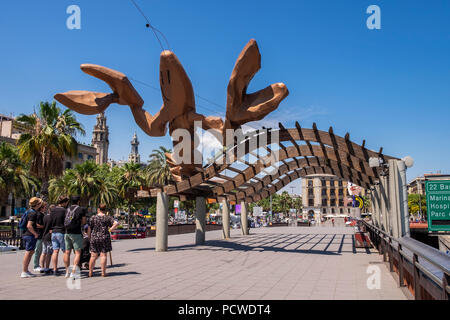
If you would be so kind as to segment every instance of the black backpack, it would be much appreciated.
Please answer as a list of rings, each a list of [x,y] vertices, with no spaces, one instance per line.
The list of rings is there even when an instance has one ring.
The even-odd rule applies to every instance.
[[[64,227],[67,229],[71,229],[71,228],[75,227],[76,220],[74,220],[76,210],[80,207],[77,205],[75,205],[71,211],[70,206],[67,210],[65,217],[64,223]]]

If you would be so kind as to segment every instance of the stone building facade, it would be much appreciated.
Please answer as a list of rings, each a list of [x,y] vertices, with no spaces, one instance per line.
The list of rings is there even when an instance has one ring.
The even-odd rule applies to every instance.
[[[348,191],[348,182],[341,179],[334,175],[320,174],[306,176],[302,180],[302,197],[303,209],[302,213],[304,219],[313,219],[317,221],[324,217],[350,215],[352,212],[352,204],[350,201],[351,197]],[[362,195],[365,194],[363,190]]]

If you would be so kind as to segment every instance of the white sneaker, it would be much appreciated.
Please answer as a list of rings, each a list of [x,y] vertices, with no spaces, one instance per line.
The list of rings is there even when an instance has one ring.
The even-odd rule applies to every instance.
[[[41,272],[44,270],[40,267],[36,267],[38,268],[34,268],[33,271],[36,272]]]
[[[70,274],[69,271],[66,271],[65,278],[69,278]]]
[[[21,274],[21,278],[30,278],[34,276],[34,275],[29,272],[22,272]]]

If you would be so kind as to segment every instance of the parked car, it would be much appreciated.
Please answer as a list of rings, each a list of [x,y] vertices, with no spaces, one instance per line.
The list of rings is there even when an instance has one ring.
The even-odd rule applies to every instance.
[[[20,249],[16,246],[8,245],[6,242],[2,241],[0,241],[0,252],[19,251],[18,250]]]

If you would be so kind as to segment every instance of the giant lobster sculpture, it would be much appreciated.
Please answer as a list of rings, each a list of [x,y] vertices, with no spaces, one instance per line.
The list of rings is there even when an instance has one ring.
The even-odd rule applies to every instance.
[[[206,116],[196,113],[194,91],[191,82],[182,65],[175,54],[170,51],[163,51],[160,56],[160,85],[163,104],[158,114],[152,115],[143,109],[144,101],[126,76],[122,73],[99,65],[87,64],[81,65],[82,71],[105,82],[110,86],[112,93],[102,93],[87,91],[73,91],[55,94],[55,99],[72,110],[82,114],[91,115],[103,112],[112,103],[129,106],[136,122],[143,131],[150,136],[158,137],[166,135],[168,123],[170,135],[175,130],[180,128],[188,130],[192,138],[194,134],[194,121],[202,121],[202,127],[206,130],[211,129],[216,130],[224,135],[226,129],[237,129],[242,125],[249,122],[260,120],[277,108],[280,103],[289,93],[286,86],[282,83],[273,84],[259,91],[252,93],[247,93],[247,88],[251,80],[261,67],[261,56],[256,41],[252,39],[248,42],[237,59],[228,84],[227,95],[226,117],[224,122],[220,117]],[[175,181],[180,181],[185,178],[197,173],[196,166],[202,166],[194,163],[194,142],[191,138],[191,163],[176,163],[172,154],[166,154],[166,159],[170,166],[171,173]],[[184,141],[176,141],[174,147],[179,143]]]

